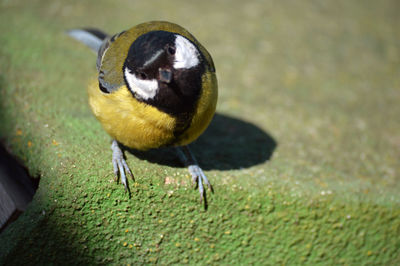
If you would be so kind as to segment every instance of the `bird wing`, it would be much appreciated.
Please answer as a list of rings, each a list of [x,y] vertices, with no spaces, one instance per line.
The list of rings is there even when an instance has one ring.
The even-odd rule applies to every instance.
[[[117,67],[122,59],[112,56],[108,56],[107,52],[114,43],[125,31],[119,33],[112,36],[107,37],[103,42],[98,51],[98,55],[96,63],[97,70],[99,71],[99,76],[98,78],[99,82],[99,86],[102,91],[106,93],[110,93],[116,90],[123,85],[124,85],[124,81],[122,71],[122,67]]]
[[[113,44],[125,31],[119,33],[111,36],[97,29],[86,28],[84,29],[74,29],[67,31],[67,34],[73,38],[84,44],[90,48],[97,53],[96,67],[99,72],[99,86],[102,91],[106,93],[110,93],[116,90],[124,84],[122,72],[122,68],[115,68],[118,58],[113,58],[113,56],[106,56],[108,50]]]

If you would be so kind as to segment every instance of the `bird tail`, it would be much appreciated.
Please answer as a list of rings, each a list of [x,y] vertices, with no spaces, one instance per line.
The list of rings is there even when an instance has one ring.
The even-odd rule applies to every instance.
[[[102,45],[104,40],[108,37],[108,34],[96,29],[72,29],[67,31],[67,34],[73,38],[81,42],[93,50],[97,53]]]

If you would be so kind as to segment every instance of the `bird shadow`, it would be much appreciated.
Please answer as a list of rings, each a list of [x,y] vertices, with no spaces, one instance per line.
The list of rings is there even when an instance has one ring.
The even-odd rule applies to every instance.
[[[268,161],[271,157],[277,145],[277,143],[272,136],[259,127],[249,122],[222,114],[216,114],[213,119],[208,128],[199,139],[189,145],[199,164],[203,170],[230,170],[246,168]],[[175,167],[182,167],[175,150],[171,148],[162,148],[146,151],[139,151],[131,149],[126,149],[131,153],[142,160],[146,160],[153,163]]]

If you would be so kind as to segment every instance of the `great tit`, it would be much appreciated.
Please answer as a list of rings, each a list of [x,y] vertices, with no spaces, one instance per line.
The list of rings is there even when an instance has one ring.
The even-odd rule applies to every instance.
[[[68,31],[69,35],[90,47],[98,54],[96,65],[99,76],[88,85],[89,104],[94,114],[105,130],[113,139],[111,147],[112,151],[112,160],[115,177],[120,176],[121,182],[130,194],[126,176],[132,173],[126,162],[120,145],[139,150],[145,150],[169,146],[176,147],[180,159],[190,172],[193,183],[198,185],[200,198],[204,199],[205,193],[203,182],[212,191],[212,187],[187,145],[197,139],[208,126],[215,112],[218,96],[217,81],[213,60],[205,48],[184,28],[176,24],[163,21],[152,21],[137,25],[126,31],[110,36],[96,29],[75,29]]]

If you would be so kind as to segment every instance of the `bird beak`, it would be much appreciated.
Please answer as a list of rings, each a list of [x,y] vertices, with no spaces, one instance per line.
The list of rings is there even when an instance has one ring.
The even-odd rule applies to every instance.
[[[159,72],[159,80],[166,83],[170,83],[172,79],[172,74],[171,70],[167,69],[161,69],[160,67]]]

